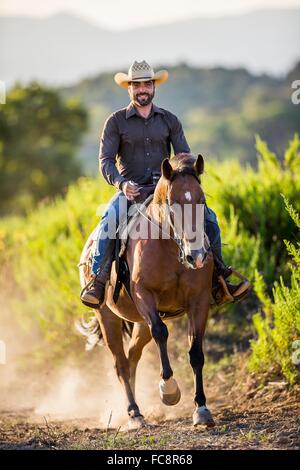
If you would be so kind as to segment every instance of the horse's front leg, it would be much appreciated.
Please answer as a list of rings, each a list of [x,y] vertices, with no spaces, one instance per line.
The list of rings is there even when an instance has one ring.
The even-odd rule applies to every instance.
[[[213,427],[215,424],[210,411],[206,406],[206,399],[204,391],[203,380],[204,352],[203,354],[203,340],[209,309],[210,299],[206,296],[199,301],[195,300],[190,304],[188,314],[189,320],[188,331],[190,348],[189,352],[190,362],[194,373],[195,391],[195,395],[194,400],[196,408],[193,414],[193,422],[194,426],[199,425],[204,425],[207,427]]]
[[[181,395],[180,390],[176,381],[173,377],[173,372],[169,360],[167,347],[168,331],[167,327],[159,316],[156,306],[154,295],[141,284],[136,283],[133,290],[134,300],[138,310],[149,326],[151,334],[157,345],[159,353],[161,366],[161,375],[162,379],[159,384],[160,397],[164,404],[171,406],[176,404],[179,402]]]

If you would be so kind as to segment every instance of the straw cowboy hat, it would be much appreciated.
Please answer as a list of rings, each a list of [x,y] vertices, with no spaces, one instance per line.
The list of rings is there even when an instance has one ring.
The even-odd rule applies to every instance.
[[[168,78],[168,71],[164,70],[161,70],[155,73],[151,66],[145,61],[140,62],[134,61],[130,67],[127,74],[121,72],[117,73],[114,77],[115,82],[122,88],[126,89],[131,81],[139,82],[152,80],[155,81],[155,85],[158,86],[164,83]]]

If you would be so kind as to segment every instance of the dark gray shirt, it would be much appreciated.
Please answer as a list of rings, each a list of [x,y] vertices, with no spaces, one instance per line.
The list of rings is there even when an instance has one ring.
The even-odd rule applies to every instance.
[[[184,135],[181,123],[174,114],[153,104],[151,113],[147,119],[143,118],[131,102],[127,107],[115,112],[106,120],[101,138],[99,156],[99,169],[107,182],[119,188],[122,182],[130,180],[140,184],[151,183],[152,173],[160,173],[160,168],[163,158],[170,157],[171,143],[174,153],[191,152]]]

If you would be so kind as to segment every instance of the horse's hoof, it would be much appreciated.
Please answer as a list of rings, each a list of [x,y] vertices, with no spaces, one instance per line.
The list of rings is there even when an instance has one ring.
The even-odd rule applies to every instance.
[[[176,381],[172,376],[170,379],[166,380],[162,379],[159,384],[159,387],[160,397],[163,403],[168,406],[172,406],[177,404],[180,400],[181,396],[181,394],[180,390]]]
[[[131,430],[135,430],[145,426],[146,424],[146,423],[143,416],[141,415],[137,416],[134,416],[129,418],[128,423],[128,429]]]
[[[197,407],[193,414],[193,425],[196,426],[201,425],[206,427],[208,428],[216,426],[212,416],[212,415],[208,408],[205,406],[200,406],[202,407]]]

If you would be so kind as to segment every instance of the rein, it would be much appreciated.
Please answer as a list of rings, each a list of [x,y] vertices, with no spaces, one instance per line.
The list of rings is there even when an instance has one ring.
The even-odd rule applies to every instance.
[[[188,267],[186,256],[184,249],[184,244],[182,238],[179,237],[176,233],[176,229],[172,221],[171,216],[171,210],[168,199],[166,197],[166,203],[165,203],[168,210],[168,214],[167,215],[169,224],[172,229],[175,236],[173,239],[176,243],[179,249],[179,259],[178,257],[179,262]]]

